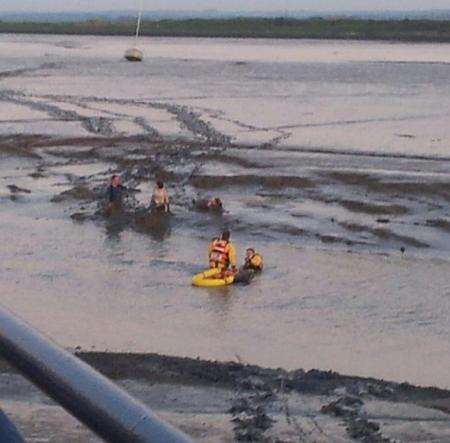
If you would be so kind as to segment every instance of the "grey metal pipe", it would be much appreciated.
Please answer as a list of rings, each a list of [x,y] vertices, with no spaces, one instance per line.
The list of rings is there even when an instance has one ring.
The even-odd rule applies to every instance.
[[[23,439],[19,433],[14,425],[2,410],[0,410],[0,441],[3,443],[25,443]]]
[[[107,442],[120,443],[186,443],[191,441],[187,436],[159,419],[144,405],[119,388],[115,384],[73,355],[54,344],[14,315],[0,307],[0,355],[32,382]]]

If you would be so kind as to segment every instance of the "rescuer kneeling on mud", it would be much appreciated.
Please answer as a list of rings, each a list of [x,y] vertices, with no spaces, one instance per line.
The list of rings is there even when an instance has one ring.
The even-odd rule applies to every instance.
[[[217,238],[212,241],[209,246],[209,264],[211,269],[220,269],[223,273],[230,272],[229,268],[231,267],[231,273],[237,273],[236,262],[236,251],[234,245],[230,241],[230,232],[227,230],[222,233],[222,235],[220,239]]]

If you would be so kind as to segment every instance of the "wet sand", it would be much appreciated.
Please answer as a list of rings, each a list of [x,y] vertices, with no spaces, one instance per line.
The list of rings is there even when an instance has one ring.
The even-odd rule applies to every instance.
[[[450,155],[448,64],[443,45],[399,45],[343,42],[209,42],[193,39],[144,41],[148,52],[145,63],[136,66],[120,60],[126,39],[70,38],[70,46],[57,37],[0,36],[0,197],[2,204],[1,301],[64,346],[72,348],[164,354],[222,360],[241,360],[270,367],[330,369],[345,373],[448,388],[449,245]],[[267,263],[265,273],[250,286],[213,291],[190,288],[190,276],[206,265],[205,246],[225,225],[231,229],[240,253],[250,244],[262,251]],[[148,201],[154,179],[165,179],[173,198],[173,218],[137,223],[135,215]],[[107,218],[98,210],[109,175],[120,172],[126,185],[137,190],[127,201],[125,214]],[[207,195],[221,197],[228,211],[221,217],[190,210],[191,199]]]

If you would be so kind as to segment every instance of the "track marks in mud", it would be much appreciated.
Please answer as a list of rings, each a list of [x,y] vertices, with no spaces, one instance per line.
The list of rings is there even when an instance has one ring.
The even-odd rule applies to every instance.
[[[113,127],[112,120],[101,117],[86,117],[79,114],[74,111],[65,110],[59,107],[54,103],[47,102],[39,100],[16,91],[4,91],[0,93],[0,100],[27,107],[31,109],[43,112],[56,121],[75,122],[80,122],[82,126],[88,133],[97,134],[105,136],[111,136],[115,134]]]
[[[377,423],[368,420],[364,408],[364,403],[361,398],[345,395],[328,404],[323,406],[321,410],[322,413],[339,418],[345,423],[347,432],[350,438],[353,439],[369,443],[388,443],[392,440],[383,437],[380,431],[380,427]]]
[[[224,147],[231,145],[231,138],[219,132],[211,125],[202,120],[200,114],[187,107],[174,104],[158,102],[100,98],[96,97],[58,96],[45,95],[41,96],[30,96],[17,91],[3,89],[0,93],[0,100],[13,103],[44,112],[52,118],[59,121],[67,121],[80,122],[88,133],[101,135],[107,137],[119,134],[114,127],[115,122],[124,121],[133,123],[142,129],[147,136],[158,137],[160,132],[146,118],[111,110],[100,110],[94,108],[88,104],[94,102],[115,105],[124,105],[142,108],[164,110],[175,118],[181,127],[185,128],[191,133],[193,138],[199,138],[213,145]],[[66,110],[62,108],[64,103],[79,107],[92,112],[93,116],[85,116],[73,110]],[[99,116],[95,113],[108,114],[112,117]]]
[[[396,402],[424,405],[429,408],[437,407],[450,397],[449,391],[433,388],[425,388],[368,378],[344,376],[331,371],[313,370],[306,372],[301,369],[290,371],[279,369],[262,368],[258,366],[235,362],[215,362],[189,358],[162,356],[155,354],[114,354],[102,352],[78,352],[78,357],[113,379],[133,379],[146,381],[152,383],[171,383],[175,384],[220,387],[233,390],[234,396],[229,413],[234,426],[234,440],[240,441],[276,442],[305,441],[327,441],[328,436],[320,426],[320,413],[331,416],[344,423],[349,437],[361,441],[376,443],[389,442],[382,434],[381,426],[369,418],[365,408],[365,403],[372,400],[392,402],[394,408]],[[298,423],[291,413],[289,405],[290,399],[299,401],[303,396],[315,396],[320,398],[315,411],[311,410],[307,416],[308,426],[304,426],[306,422]],[[277,433],[277,422],[285,419],[290,427],[289,437]]]
[[[0,72],[0,80],[8,78],[19,77],[24,75],[33,73],[46,69],[57,69],[61,67],[63,65],[56,63],[45,63],[33,68],[24,68],[7,71],[4,71]]]

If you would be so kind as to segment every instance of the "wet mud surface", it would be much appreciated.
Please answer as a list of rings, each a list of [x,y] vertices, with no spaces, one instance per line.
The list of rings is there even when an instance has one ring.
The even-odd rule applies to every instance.
[[[297,175],[291,173],[295,159],[288,168],[261,160],[255,166],[240,155],[249,148],[225,145],[220,148],[205,139],[197,141],[185,140],[172,141],[149,136],[138,138],[67,139],[13,136],[0,138],[0,151],[7,155],[25,156],[37,160],[36,170],[30,173],[35,186],[57,167],[77,169],[77,177],[68,173],[64,177],[69,188],[52,196],[51,201],[55,203],[79,202],[79,208],[74,213],[83,215],[84,219],[105,221],[105,214],[98,210],[105,201],[105,191],[109,175],[120,174],[124,185],[130,189],[123,206],[123,214],[113,223],[137,226],[134,222],[150,202],[151,184],[157,180],[165,180],[171,193],[174,222],[189,228],[206,221],[192,210],[192,200],[218,196],[225,202],[225,213],[213,223],[219,231],[223,226],[253,235],[284,240],[292,236],[298,244],[333,244],[342,248],[352,247],[356,250],[397,251],[406,246],[413,255],[426,249],[429,256],[444,257],[449,246],[448,229],[448,209],[450,182],[445,174],[413,177],[416,173],[402,170],[395,172],[398,183],[392,182],[393,171],[386,171],[387,178],[379,171],[366,175],[349,172],[324,171],[320,165],[322,155],[305,154],[298,158]],[[107,169],[97,173],[84,175],[83,168],[96,162],[110,165]],[[415,161],[414,167],[434,169],[442,161]],[[13,195],[30,191],[12,183],[7,185]],[[147,227],[142,227],[151,231],[151,221]],[[338,157],[335,162],[336,166],[342,160]],[[358,168],[363,163],[358,158]],[[302,167],[307,160],[308,168]]]
[[[423,434],[416,436],[415,441],[435,440],[444,441],[450,430],[444,404],[449,404],[450,391],[431,388],[419,388],[405,383],[401,384],[357,377],[343,376],[335,372],[271,369],[235,362],[223,363],[147,354],[80,353],[76,355],[111,379],[147,404],[155,411],[189,434],[197,441],[226,441],[291,442],[300,440],[305,442],[346,441],[378,442],[409,441],[411,424],[423,425]],[[38,435],[49,422],[59,420],[61,429],[53,431],[50,442],[62,441],[58,434],[62,429],[71,442],[76,434],[88,441],[97,441],[62,414],[44,397],[2,365],[0,372],[0,397],[6,405],[6,411],[14,418],[25,436]],[[27,401],[34,405],[34,413],[30,417],[34,422],[34,427],[24,423],[25,411],[22,404]],[[189,418],[192,413],[197,419],[197,424]]]
[[[0,115],[0,153],[41,159],[34,174],[37,181],[45,168],[58,164],[74,165],[95,162],[109,162],[109,173],[120,173],[129,187],[143,191],[146,185],[158,178],[168,182],[176,210],[183,211],[184,224],[191,226],[201,222],[187,210],[193,198],[219,195],[231,211],[226,223],[232,228],[267,238],[294,237],[299,244],[384,251],[392,251],[407,247],[413,253],[444,257],[450,245],[448,234],[450,187],[449,156],[445,147],[450,135],[443,134],[441,121],[448,110],[448,89],[443,81],[448,67],[444,64],[421,64],[422,77],[406,63],[369,63],[362,59],[352,66],[359,50],[342,44],[348,61],[331,64],[305,59],[301,66],[289,61],[273,61],[266,46],[267,63],[253,62],[238,66],[239,54],[249,48],[233,43],[237,60],[219,62],[213,57],[200,68],[195,57],[161,59],[150,54],[149,66],[131,66],[124,62],[114,63],[113,53],[106,51],[95,65],[89,38],[76,38],[61,45],[52,37],[43,37],[29,43],[27,36],[4,36],[0,48],[5,57],[5,68],[0,67],[0,102],[4,111]],[[80,174],[78,179],[86,189],[88,203],[92,191],[99,197],[100,176]],[[147,74],[161,94],[144,95],[131,78],[146,78],[143,69],[149,69]],[[12,58],[9,45],[24,50],[35,49],[36,55],[25,64]],[[425,140],[414,134],[424,120],[436,133]],[[60,201],[75,195],[81,183],[73,183],[75,191],[52,197]],[[333,79],[332,89],[327,85],[319,94],[317,80]],[[397,96],[410,101],[410,111],[397,107]],[[114,95],[114,80],[126,76],[130,77]],[[322,145],[324,135],[332,142],[335,128],[342,132],[329,147]],[[339,119],[332,121],[323,100],[327,101],[331,111],[339,109]],[[363,147],[364,141],[384,136],[374,148]],[[358,118],[340,100],[345,98],[353,103],[359,114]],[[128,210],[136,211],[143,203],[136,195]],[[150,51],[159,51],[168,42],[157,39]],[[295,135],[300,128],[318,128],[317,132]],[[262,112],[242,113],[245,104]],[[392,128],[391,123],[403,121],[408,127]],[[165,93],[169,84],[175,93],[170,99]],[[360,230],[344,228],[352,224],[362,225]],[[318,44],[315,49],[321,54],[326,45]],[[351,94],[342,90],[347,84],[353,88]],[[442,113],[436,115],[437,96]],[[423,57],[417,45],[417,63]],[[289,41],[281,50],[292,51]],[[179,77],[191,79],[185,84],[180,84]],[[221,82],[216,81],[217,71],[223,74]],[[415,46],[404,46],[412,55]],[[371,123],[376,126],[368,128],[357,126]],[[93,210],[82,216],[92,219]],[[374,81],[375,70],[382,81]],[[189,45],[190,39],[175,44]],[[395,147],[396,139],[404,144]],[[233,82],[242,80],[240,88]],[[290,90],[292,97],[282,95]],[[295,68],[301,68],[301,77]]]
[[[198,58],[191,41],[174,43],[191,47],[193,56],[150,55],[148,64],[132,67],[119,59],[109,45],[101,55],[88,39],[72,46],[43,37],[37,42],[2,36],[0,50],[0,194],[3,212],[3,301],[64,345],[89,349],[148,352],[227,360],[242,353],[246,360],[266,366],[330,368],[344,372],[450,387],[450,378],[442,366],[442,355],[448,355],[450,187],[448,64],[397,63],[360,59],[330,63],[326,60],[281,61],[270,56],[243,64],[234,59],[247,50],[237,42],[223,60]],[[193,290],[189,284],[191,276],[206,266],[205,245],[224,228],[229,228],[241,251],[253,245],[265,256],[267,270],[250,285],[214,292]],[[283,395],[266,390],[266,385],[254,384],[251,373],[243,373],[229,385],[244,394],[226,408],[232,411],[234,432],[245,440],[253,425],[259,438],[275,426],[266,411],[283,404]],[[344,415],[346,425],[360,438],[380,438],[377,429],[361,418],[362,404],[343,398],[326,412]],[[308,373],[295,389],[286,371],[285,391],[325,396],[340,386],[330,373]],[[155,180],[164,180],[171,198],[171,215],[153,214],[147,210]],[[120,174],[127,191],[121,209],[105,210],[105,193],[111,174]],[[218,196],[224,203],[223,213],[198,210],[192,202]],[[17,59],[11,51],[15,44],[23,49],[24,58]],[[396,396],[382,400],[406,401],[395,387]],[[422,361],[429,361],[429,370],[421,370]],[[86,322],[95,326],[91,329],[79,327]],[[253,386],[248,396],[246,382]],[[417,346],[416,355],[407,350]]]

